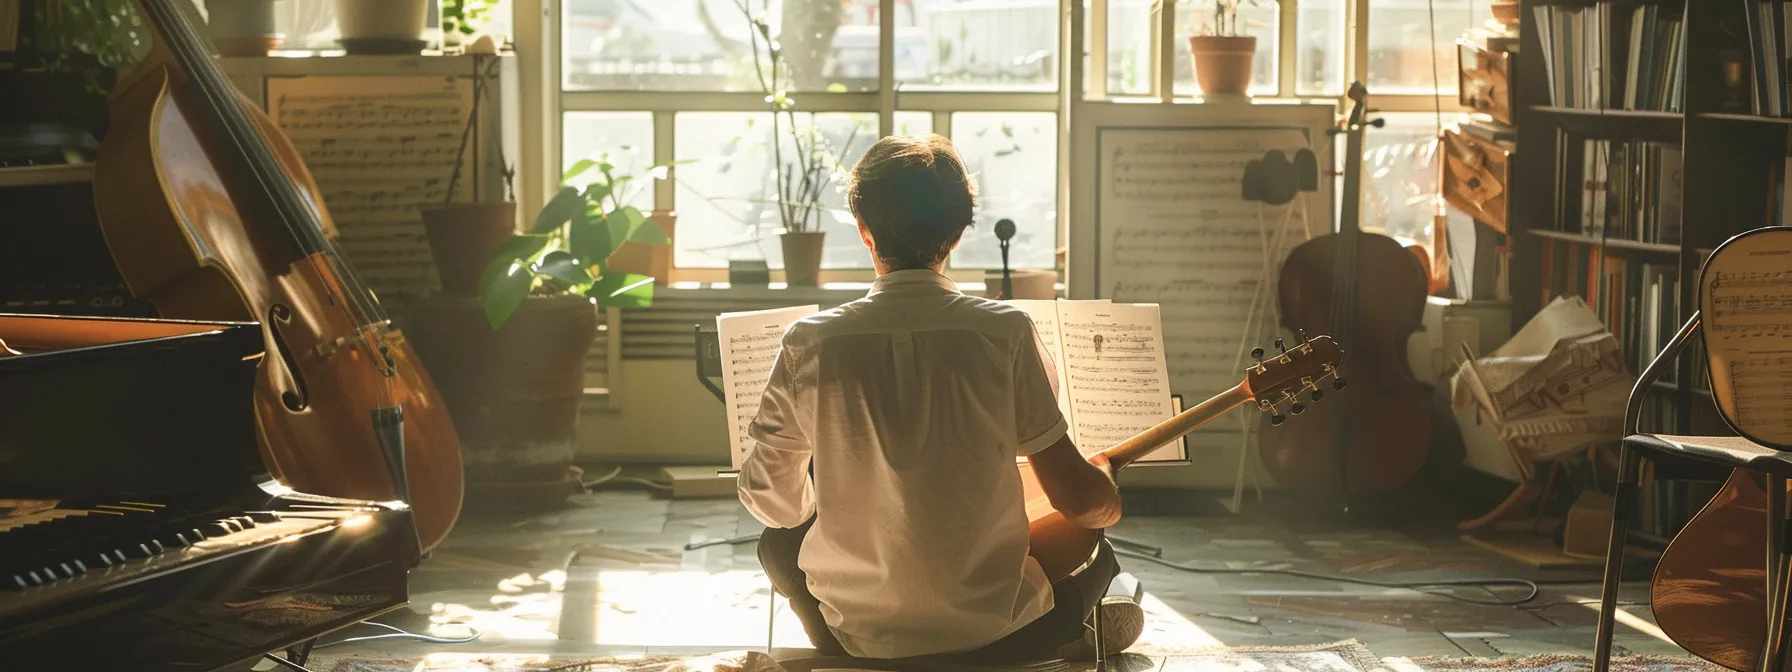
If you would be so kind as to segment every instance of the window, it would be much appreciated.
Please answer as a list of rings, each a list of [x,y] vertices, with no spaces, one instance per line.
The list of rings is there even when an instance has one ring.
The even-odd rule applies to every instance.
[[[955,140],[981,189],[976,224],[949,263],[962,279],[1000,265],[994,222],[1011,218],[1019,229],[1010,256],[1015,267],[1055,267],[1060,244],[1060,46],[1061,0],[746,0],[784,50],[794,79],[796,123],[816,126],[839,158],[820,225],[829,235],[823,259],[824,281],[868,279],[870,259],[861,246],[843,199],[845,171],[879,135],[939,132]],[[622,166],[681,161],[672,180],[656,182],[629,197],[640,208],[677,212],[674,280],[721,280],[731,259],[764,259],[774,270],[782,266],[777,210],[770,201],[776,186],[772,120],[756,82],[754,25],[736,0],[519,0],[519,11],[556,10],[559,52],[550,55],[548,76],[558,85],[559,142],[550,144],[558,166],[603,153]],[[1455,38],[1490,15],[1479,0],[1242,0],[1239,31],[1257,37],[1251,92],[1258,97],[1340,98],[1351,80],[1363,80],[1381,109],[1430,112],[1436,95],[1454,112]],[[1207,31],[1215,0],[1174,1],[1174,20],[1163,26],[1173,44],[1161,44],[1156,0],[1085,0],[1087,25],[1103,30],[1088,43],[1087,62],[1101,69],[1099,93],[1117,97],[1153,95],[1162,72],[1178,98],[1200,95],[1186,38]],[[1377,200],[1410,202],[1427,162],[1408,167],[1393,165],[1365,180]],[[1371,151],[1419,145],[1434,132],[1434,117],[1426,114],[1371,133]],[[1408,236],[1429,223],[1429,208],[1415,221],[1365,222]],[[889,30],[891,52],[881,55],[884,31]]]
[[[815,128],[836,158],[832,184],[824,193],[820,227],[828,234],[823,255],[824,280],[867,279],[871,263],[844,203],[845,174],[880,135],[941,133],[955,139],[984,191],[975,226],[949,264],[969,277],[1000,263],[992,224],[1005,217],[1022,227],[1013,249],[1015,265],[1053,267],[1058,240],[1056,91],[1059,74],[1057,1],[893,0],[893,72],[881,72],[880,0],[744,0],[765,22],[784,51],[795,87],[795,125]],[[782,268],[774,139],[779,136],[758,84],[751,20],[734,0],[562,0],[559,26],[560,166],[600,154],[627,158],[640,166],[679,160],[674,177],[630,198],[638,207],[676,211],[674,279],[720,280],[731,259],[762,259],[775,269]],[[899,95],[884,95],[879,82],[889,82]]]

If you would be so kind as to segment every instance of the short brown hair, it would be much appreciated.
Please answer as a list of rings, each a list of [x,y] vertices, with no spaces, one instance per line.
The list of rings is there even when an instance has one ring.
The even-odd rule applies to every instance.
[[[893,270],[927,268],[943,262],[966,229],[973,225],[976,189],[959,154],[948,139],[936,134],[923,137],[886,137],[876,142],[854,166],[846,198],[854,216],[868,228],[880,259]]]

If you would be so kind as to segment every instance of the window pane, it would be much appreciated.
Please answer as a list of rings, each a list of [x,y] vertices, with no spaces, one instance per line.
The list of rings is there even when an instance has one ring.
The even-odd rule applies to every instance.
[[[617,167],[617,175],[633,174],[638,176],[624,184],[625,202],[645,211],[653,210],[655,181],[638,174],[653,163],[654,150],[652,114],[647,112],[572,112],[565,114],[563,122],[563,169],[583,159],[606,161]],[[569,184],[582,187],[599,177],[597,171],[593,170],[572,180]]]
[[[1454,94],[1457,90],[1455,37],[1491,18],[1488,3],[1459,2],[1435,3],[1435,24],[1431,21],[1431,9],[1425,0],[1370,0],[1368,86],[1370,94]],[[1426,28],[1435,25],[1435,36],[1429,34]]]
[[[1403,245],[1415,242],[1428,243],[1432,237],[1426,230],[1434,221],[1438,169],[1436,153],[1437,121],[1436,115],[1425,113],[1387,113],[1379,115],[1387,120],[1386,127],[1371,130],[1364,138],[1363,191],[1361,205],[1361,227],[1367,231],[1383,233],[1399,240]]]
[[[1011,0],[994,3],[986,0],[909,0],[896,6],[895,79],[907,90],[937,88],[1012,91],[1048,91],[1057,89],[1058,23],[1058,3],[1047,0]]]
[[[1108,4],[1107,49],[1107,90],[1110,95],[1147,95],[1151,87],[1151,65],[1153,58],[1150,36],[1152,29],[1152,2],[1148,0],[1110,0]]]
[[[893,120],[895,125],[894,134],[906,136],[923,136],[933,133],[933,114],[928,112],[906,111],[895,111]]]
[[[1346,38],[1348,31],[1346,4],[1345,0],[1300,0],[1297,6],[1296,96],[1323,96],[1340,95],[1345,91],[1344,72],[1349,55],[1346,49]]]
[[[1272,0],[1261,0],[1254,5],[1248,1],[1241,2],[1237,14],[1238,34],[1256,36],[1257,42],[1252,64],[1253,76],[1249,92],[1253,95],[1273,95],[1277,93],[1278,68],[1276,60],[1279,31],[1279,5]],[[1199,95],[1200,90],[1195,78],[1192,58],[1189,52],[1188,41],[1189,36],[1213,34],[1214,0],[1197,0],[1191,3],[1177,3],[1176,44],[1172,51],[1175,61],[1175,93],[1182,96]]]
[[[1014,220],[1018,231],[1011,243],[1010,262],[1014,268],[1054,268],[1057,244],[1057,141],[1056,114],[1047,112],[955,113],[952,117],[952,137],[978,186],[979,194],[975,227],[966,233],[950,264],[958,268],[1001,268],[1001,254],[993,230],[996,221],[1005,218]]]
[[[561,36],[564,88],[571,90],[652,90],[757,91],[751,24],[734,0],[565,0]],[[778,37],[797,90],[820,91],[836,84],[852,91],[874,88],[878,75],[877,0],[743,0],[757,14],[767,17]]]
[[[675,265],[690,268],[723,268],[730,259],[764,259],[774,268],[782,268],[782,255],[777,235],[782,228],[776,204],[778,185],[772,146],[774,119],[770,113],[680,113],[674,119],[677,158],[696,162],[678,166],[676,196],[679,215]],[[795,114],[795,122],[804,129],[814,122],[832,155],[842,157],[838,170],[826,176],[830,183],[822,187],[821,229],[828,234],[823,255],[823,268],[870,268],[869,255],[860,243],[854,222],[844,206],[844,175],[876,138],[877,115],[869,113]],[[794,161],[788,117],[775,119],[783,141],[783,159],[788,163]]]

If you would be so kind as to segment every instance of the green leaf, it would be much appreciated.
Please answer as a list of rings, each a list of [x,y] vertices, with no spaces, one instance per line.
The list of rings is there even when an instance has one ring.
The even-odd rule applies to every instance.
[[[597,263],[608,258],[621,239],[612,237],[607,220],[601,212],[593,206],[581,212],[574,218],[570,238],[570,250],[573,256],[590,264]]]
[[[568,252],[556,250],[545,255],[535,272],[555,279],[566,285],[570,291],[583,293],[594,280],[574,256]]]
[[[493,329],[500,328],[528,295],[535,279],[534,272],[529,269],[527,261],[514,256],[499,254],[489,263],[481,279],[480,292],[484,311]],[[545,239],[518,236],[504,246],[508,248],[520,239],[539,241],[539,245],[545,245]],[[525,256],[532,256],[539,248],[529,252]]]
[[[846,85],[837,82],[829,84],[825,89],[829,93],[842,93],[847,91]]]
[[[611,247],[602,257],[607,258],[621,247],[622,243],[630,238],[637,227],[645,220],[645,216],[636,208],[632,206],[624,206],[610,213],[607,220]]]
[[[551,232],[568,222],[585,204],[585,200],[578,189],[571,187],[562,187],[556,195],[543,207],[530,231],[538,234]]]
[[[629,273],[612,273],[600,278],[584,295],[596,299],[600,307],[637,308],[651,307],[653,297],[654,279],[648,276]]]
[[[631,242],[648,245],[669,245],[671,241],[657,222],[650,218],[644,220],[631,231],[627,240]]]
[[[591,159],[581,159],[566,170],[562,177],[562,182],[569,181],[596,166],[598,162]]]

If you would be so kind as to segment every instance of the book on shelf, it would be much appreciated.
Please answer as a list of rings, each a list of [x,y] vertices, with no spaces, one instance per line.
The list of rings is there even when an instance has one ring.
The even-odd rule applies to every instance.
[[[1608,0],[1591,6],[1541,5],[1534,7],[1551,105],[1570,108],[1607,108],[1650,111],[1681,112],[1684,98],[1685,40],[1684,19],[1653,4],[1615,3]]]
[[[1752,110],[1755,114],[1769,116],[1786,116],[1792,105],[1788,89],[1788,64],[1789,48],[1787,12],[1789,5],[1783,0],[1746,0],[1744,16],[1751,66],[1751,96]]]
[[[1618,141],[1590,139],[1583,141],[1581,176],[1580,227],[1583,234],[1602,238],[1661,244],[1678,244],[1681,238],[1683,161],[1681,149],[1676,145],[1647,141]]]

